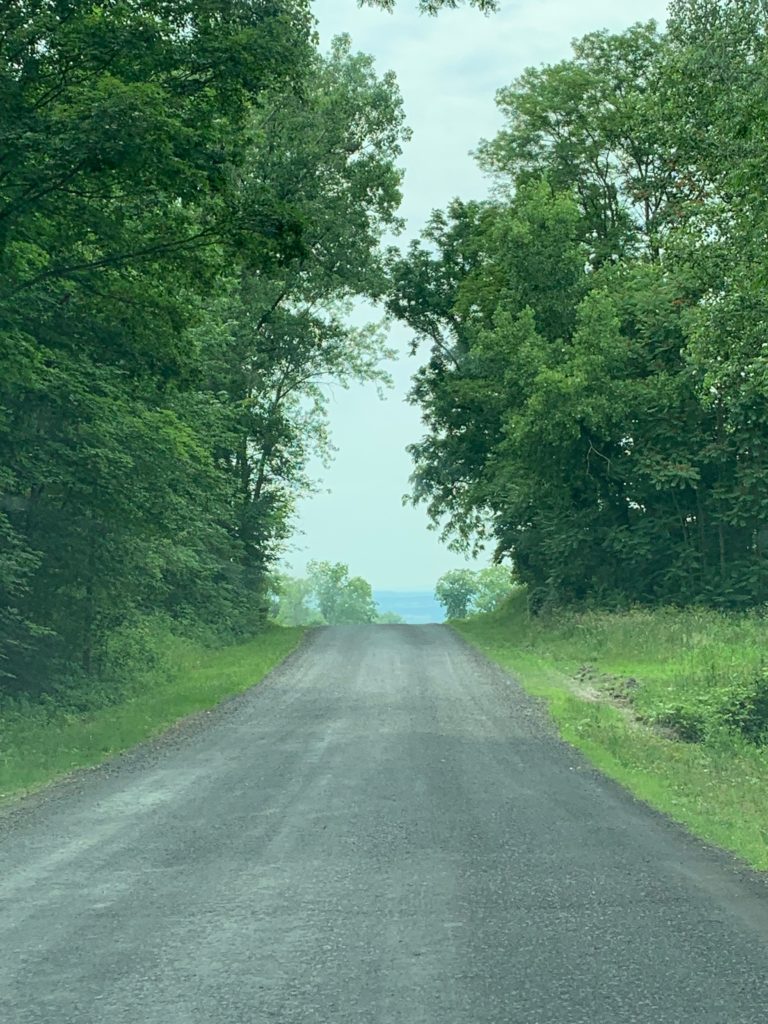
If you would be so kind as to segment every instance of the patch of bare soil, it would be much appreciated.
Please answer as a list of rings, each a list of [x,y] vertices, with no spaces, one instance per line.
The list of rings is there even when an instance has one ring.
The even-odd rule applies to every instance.
[[[636,678],[615,675],[601,672],[593,665],[586,664],[581,666],[571,680],[573,688],[577,695],[585,700],[597,703],[609,704],[620,712],[633,727],[648,729],[667,740],[680,741],[679,735],[671,728],[651,723],[639,715],[634,706],[635,695],[640,685]]]

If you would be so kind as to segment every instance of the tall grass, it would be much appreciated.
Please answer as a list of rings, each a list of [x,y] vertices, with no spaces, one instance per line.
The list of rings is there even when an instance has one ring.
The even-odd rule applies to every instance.
[[[755,866],[768,871],[768,684],[765,668],[768,649],[768,620],[762,611],[741,615],[727,615],[703,609],[640,609],[623,613],[571,612],[531,618],[523,591],[497,614],[452,624],[465,638],[518,677],[526,688],[546,700],[564,738],[584,751],[597,766],[652,805],[678,819],[697,834],[735,852]]]

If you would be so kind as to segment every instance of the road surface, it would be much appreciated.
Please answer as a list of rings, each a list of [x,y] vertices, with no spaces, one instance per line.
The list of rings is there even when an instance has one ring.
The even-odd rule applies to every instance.
[[[321,629],[264,684],[163,738],[29,800],[0,820],[0,1019],[11,1024],[584,1024],[763,1024],[768,1018],[768,885],[724,854],[706,847],[602,778],[554,736],[539,708],[500,671],[484,662],[444,626]]]

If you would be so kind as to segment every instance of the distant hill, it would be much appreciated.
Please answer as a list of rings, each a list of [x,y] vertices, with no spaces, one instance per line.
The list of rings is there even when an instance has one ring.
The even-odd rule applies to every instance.
[[[395,612],[408,624],[440,623],[444,621],[444,611],[442,607],[436,600],[432,591],[402,591],[374,590],[374,598],[381,612]]]

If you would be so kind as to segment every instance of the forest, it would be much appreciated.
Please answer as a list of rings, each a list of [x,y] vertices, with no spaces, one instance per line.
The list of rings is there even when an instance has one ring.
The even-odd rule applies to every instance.
[[[527,588],[532,607],[690,604],[742,610],[768,600],[768,341],[766,337],[766,16],[759,0],[673,0],[665,32],[652,23],[585,36],[562,63],[530,69],[497,96],[505,127],[476,154],[494,182],[488,201],[461,201],[433,214],[420,242],[398,250],[388,240],[400,230],[401,154],[409,133],[396,80],[341,37],[323,54],[306,0],[118,0],[97,5],[76,0],[25,0],[0,7],[0,685],[5,693],[35,696],[108,676],[116,693],[157,627],[218,642],[249,638],[266,622],[296,499],[312,488],[308,460],[331,450],[325,408],[327,382],[385,381],[386,326],[351,327],[347,315],[351,301],[366,297],[408,326],[425,358],[411,396],[423,412],[426,435],[413,441],[413,495],[454,547],[491,549]]]

